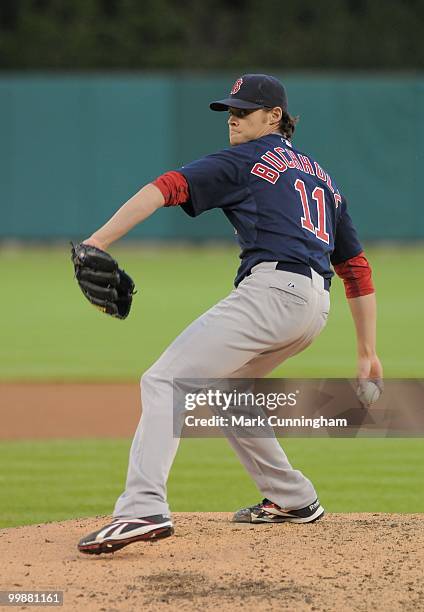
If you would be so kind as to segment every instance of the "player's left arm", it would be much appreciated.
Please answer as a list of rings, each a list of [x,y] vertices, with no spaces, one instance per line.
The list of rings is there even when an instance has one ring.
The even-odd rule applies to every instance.
[[[146,219],[159,208],[180,205],[186,203],[190,196],[188,182],[180,172],[174,171],[169,171],[155,179],[152,183],[147,184],[121,207],[106,224],[94,233],[84,242],[105,250],[114,242],[126,234],[135,226]]]
[[[105,251],[114,242],[129,232],[135,226],[146,219],[158,209],[165,205],[165,199],[159,188],[151,183],[144,187],[132,197],[110,218],[108,222],[95,232],[84,242]]]
[[[130,231],[133,227],[147,218],[160,207],[182,205],[191,202],[190,206],[183,209],[191,216],[196,216],[207,209],[226,206],[241,197],[248,190],[246,178],[248,174],[248,166],[252,153],[252,147],[245,144],[204,157],[185,166],[179,171],[170,171],[160,176],[144,187],[122,206],[105,225],[98,230],[88,239],[83,242],[105,250],[114,242]]]
[[[133,280],[106,251],[111,244],[130,231],[133,227],[147,218],[160,207],[186,202],[189,196],[188,185],[184,177],[176,172],[169,172],[144,187],[131,198],[111,217],[109,221],[81,244],[72,245],[72,260],[75,272],[75,277],[85,297],[97,308],[110,315],[124,320],[129,314],[135,289]]]

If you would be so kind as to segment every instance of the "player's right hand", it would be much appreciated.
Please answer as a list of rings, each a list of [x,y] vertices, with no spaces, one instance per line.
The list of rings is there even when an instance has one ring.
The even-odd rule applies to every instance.
[[[358,356],[357,365],[357,376],[358,380],[373,380],[382,390],[383,380],[383,368],[379,358],[376,354],[369,356]]]
[[[372,356],[358,356],[357,373],[357,387],[356,392],[359,400],[364,407],[368,408],[378,400],[384,388],[383,381],[383,370],[382,365],[377,355],[373,354]]]

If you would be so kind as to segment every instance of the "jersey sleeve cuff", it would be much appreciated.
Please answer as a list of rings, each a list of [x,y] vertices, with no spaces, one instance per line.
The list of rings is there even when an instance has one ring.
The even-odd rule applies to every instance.
[[[360,252],[357,256],[353,257],[342,263],[334,265],[335,272],[343,280],[346,296],[349,299],[363,296],[374,293],[375,291],[372,279],[372,270],[370,265],[363,252]]]
[[[186,178],[180,173],[176,171],[170,171],[156,178],[153,183],[161,192],[165,200],[164,206],[167,207],[180,205],[186,203],[189,199],[189,187]]]

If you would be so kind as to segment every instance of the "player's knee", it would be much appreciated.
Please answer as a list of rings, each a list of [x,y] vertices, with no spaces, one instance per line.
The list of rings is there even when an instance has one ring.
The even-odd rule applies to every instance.
[[[186,392],[193,390],[193,384],[184,368],[175,369],[172,373],[162,368],[160,363],[156,363],[143,374],[140,381],[141,396],[143,411],[153,406],[157,409],[158,404],[164,406],[169,405],[169,399],[172,398],[171,403],[174,402],[179,405],[181,403],[178,398],[184,398]]]
[[[153,389],[155,384],[155,381],[156,377],[151,367],[150,369],[145,372],[142,376],[140,380],[140,387],[143,394],[143,391],[147,392]]]
[[[172,378],[169,377],[154,365],[142,375],[140,382],[141,394],[142,400],[148,396],[151,398],[156,397],[165,393],[170,385],[172,386]]]

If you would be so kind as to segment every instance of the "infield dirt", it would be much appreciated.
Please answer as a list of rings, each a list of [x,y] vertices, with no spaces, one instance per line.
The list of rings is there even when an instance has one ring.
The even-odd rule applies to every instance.
[[[111,555],[83,556],[76,549],[76,543],[85,533],[102,525],[108,517],[101,517],[1,530],[0,535],[1,589],[18,590],[56,589],[64,592],[64,610],[104,611],[169,610],[259,610],[316,611],[422,610],[424,598],[423,575],[424,515],[352,514],[331,514],[313,525],[243,525],[230,523],[231,515],[222,513],[176,513],[175,518],[176,536],[154,543],[136,543]]]
[[[65,611],[112,612],[148,610],[243,610],[255,612],[263,610],[310,611],[424,611],[424,514],[328,514],[319,522],[308,525],[248,525],[230,523],[231,515],[226,513],[176,513],[174,517],[176,532],[173,537],[154,543],[136,543],[112,555],[84,556],[77,551],[76,544],[83,535],[102,526],[111,517],[98,517],[0,530],[0,591],[63,590]],[[113,417],[118,405],[121,436],[131,436],[138,420],[138,385],[109,386],[103,402],[99,402],[99,385],[74,385],[72,394],[68,385],[10,385],[1,386],[0,411],[3,439],[91,436],[94,430],[97,435],[110,436],[113,428],[99,432],[99,424],[114,423],[116,436],[116,421]],[[102,418],[97,418],[94,406],[100,406]],[[123,414],[124,405],[133,407]]]

